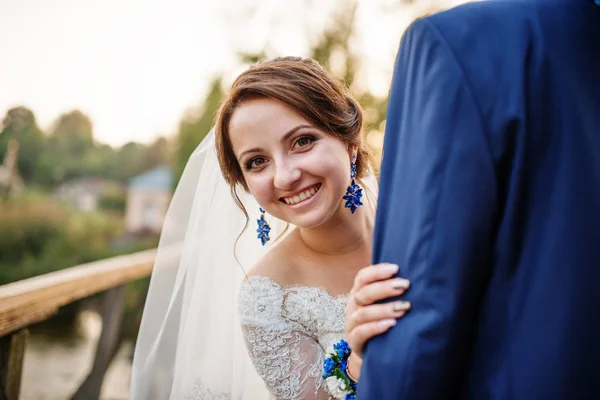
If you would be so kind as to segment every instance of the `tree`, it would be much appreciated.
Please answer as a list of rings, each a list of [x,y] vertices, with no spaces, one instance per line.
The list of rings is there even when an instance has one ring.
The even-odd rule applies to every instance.
[[[222,85],[221,78],[214,78],[209,91],[202,105],[195,110],[187,113],[180,122],[176,138],[176,145],[175,162],[177,177],[180,177],[189,158],[194,150],[203,139],[213,126],[214,120],[224,93]]]
[[[312,49],[310,57],[316,60],[327,69],[336,74],[353,93],[363,110],[363,131],[366,142],[373,152],[376,167],[380,164],[382,140],[387,110],[387,98],[376,97],[365,88],[357,85],[356,79],[358,72],[362,68],[360,55],[352,45],[352,41],[356,30],[356,19],[357,3],[355,0],[341,3],[340,7],[333,17],[333,23],[324,32]],[[398,5],[405,2],[398,2],[394,0],[394,4]]]
[[[141,164],[146,150],[145,145],[135,142],[128,142],[117,150],[116,158],[115,173],[116,179],[124,183],[130,178],[142,172]]]
[[[9,110],[8,111],[2,122],[2,129],[0,133],[0,161],[6,152],[8,144],[11,139],[15,139],[19,144],[19,151],[17,161],[17,168],[18,172],[25,182],[31,182],[35,172],[39,156],[44,146],[45,138],[43,133],[38,126],[33,112],[25,107],[17,107]]]
[[[60,116],[54,125],[51,136],[60,149],[75,155],[80,154],[94,147],[93,128],[92,123],[88,116],[78,110],[74,110]]]
[[[170,158],[170,148],[169,143],[165,137],[159,137],[148,147],[145,150],[143,155],[141,159],[140,167],[142,171],[147,170],[160,165],[169,164]]]
[[[103,175],[105,169],[106,161],[103,156],[106,155],[106,149],[97,146],[93,137],[93,125],[88,116],[78,110],[73,111],[60,115],[52,127],[51,132],[47,137],[46,142],[38,163],[36,173],[36,182],[47,186],[60,183],[66,180],[78,177]]]
[[[340,8],[333,17],[333,22],[330,27],[326,28],[322,35],[317,42],[312,48],[310,57],[316,60],[326,69],[332,72],[342,79],[347,86],[351,87],[354,82],[359,64],[359,56],[352,51],[350,43],[354,33],[355,27],[357,5],[356,1],[345,1],[341,3]],[[334,57],[342,58],[338,62],[340,64],[340,71],[334,71],[332,67],[335,62]]]

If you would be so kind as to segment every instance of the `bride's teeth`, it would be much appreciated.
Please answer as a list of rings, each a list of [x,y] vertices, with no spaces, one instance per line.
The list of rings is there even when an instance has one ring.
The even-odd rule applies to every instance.
[[[311,197],[320,189],[320,185],[317,186],[307,190],[306,191],[301,193],[297,196],[285,198],[284,197],[284,201],[289,205],[293,205],[300,202],[305,200]]]

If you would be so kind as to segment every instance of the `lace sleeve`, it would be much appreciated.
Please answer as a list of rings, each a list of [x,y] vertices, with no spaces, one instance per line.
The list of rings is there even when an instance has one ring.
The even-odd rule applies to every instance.
[[[287,319],[285,309],[285,293],[274,281],[255,281],[243,284],[240,294],[240,308],[242,327],[250,357],[257,371],[274,397],[279,400],[287,399],[302,400],[327,400],[332,399],[327,390],[322,377],[322,367],[324,356],[324,351],[314,338],[300,325]]]

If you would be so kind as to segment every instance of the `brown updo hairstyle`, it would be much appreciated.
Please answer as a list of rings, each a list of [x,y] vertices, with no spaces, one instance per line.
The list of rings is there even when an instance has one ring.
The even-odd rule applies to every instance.
[[[241,167],[234,153],[229,134],[229,124],[235,109],[246,101],[265,98],[279,101],[287,105],[317,128],[345,143],[349,151],[354,146],[358,147],[356,164],[358,178],[364,177],[370,167],[370,156],[361,136],[363,117],[361,107],[354,99],[344,85],[314,60],[295,57],[283,57],[255,65],[241,74],[234,82],[230,92],[217,113],[215,128],[215,140],[219,164],[226,182],[234,189],[236,184],[241,184],[244,189],[248,191]]]

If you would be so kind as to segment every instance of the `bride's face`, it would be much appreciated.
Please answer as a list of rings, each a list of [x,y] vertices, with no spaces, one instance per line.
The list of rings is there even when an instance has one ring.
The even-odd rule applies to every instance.
[[[230,138],[234,152],[242,170],[249,190],[262,208],[275,217],[300,227],[307,228],[318,226],[330,218],[343,207],[342,199],[350,182],[350,162],[352,156],[343,142],[318,129],[288,106],[280,102],[268,98],[248,101],[237,107],[232,116],[229,127]]]

